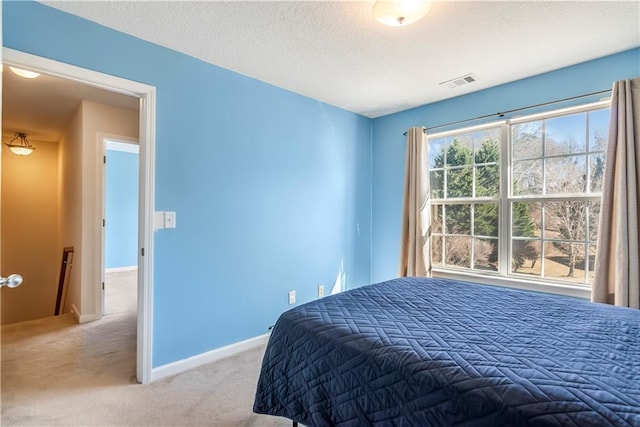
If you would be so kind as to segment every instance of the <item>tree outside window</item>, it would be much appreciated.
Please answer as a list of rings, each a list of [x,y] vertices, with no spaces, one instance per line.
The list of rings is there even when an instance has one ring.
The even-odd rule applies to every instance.
[[[609,110],[601,107],[571,114],[559,115],[551,112],[548,116],[511,125],[499,125],[478,130],[465,130],[428,138],[432,207],[432,254],[434,267],[490,271],[500,274],[588,284],[593,276],[600,193],[603,175]],[[508,253],[501,253],[500,238],[509,239]],[[501,158],[504,143],[508,145],[509,159]],[[509,180],[500,174],[510,170]],[[500,223],[510,225],[501,231]]]

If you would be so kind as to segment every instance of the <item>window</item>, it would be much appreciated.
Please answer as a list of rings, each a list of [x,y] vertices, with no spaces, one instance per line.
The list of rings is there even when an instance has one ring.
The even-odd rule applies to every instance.
[[[609,112],[608,104],[598,103],[571,110],[564,110],[492,124],[428,136],[428,145],[432,208],[432,260],[435,268],[473,271],[542,281],[567,282],[589,286],[593,276],[601,187],[603,175]]]

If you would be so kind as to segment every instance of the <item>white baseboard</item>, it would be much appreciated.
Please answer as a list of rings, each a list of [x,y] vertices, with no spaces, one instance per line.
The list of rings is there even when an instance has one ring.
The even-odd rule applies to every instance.
[[[71,311],[74,316],[76,320],[79,324],[86,323],[92,321],[97,320],[101,318],[101,316],[94,314],[84,315],[80,314],[80,313],[76,306],[72,303],[71,307]]]
[[[77,322],[81,324],[80,319],[79,311],[75,305],[75,304],[72,303],[71,308],[71,312],[74,316]]]
[[[270,333],[262,335],[219,348],[187,358],[157,367],[152,369],[151,376],[151,382],[167,377],[175,375],[189,370],[239,353],[259,346],[267,343],[270,335]]]
[[[116,267],[112,268],[105,268],[105,273],[111,273],[124,272],[133,271],[138,269],[138,268],[137,264],[132,266]]]

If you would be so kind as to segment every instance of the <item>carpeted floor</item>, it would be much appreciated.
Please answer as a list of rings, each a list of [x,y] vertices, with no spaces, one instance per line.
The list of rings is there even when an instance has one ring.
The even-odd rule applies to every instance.
[[[253,414],[251,408],[264,347],[260,347],[149,385],[138,385],[135,380],[136,317],[135,310],[135,277],[130,273],[112,273],[107,276],[105,316],[99,321],[78,325],[71,314],[2,326],[1,409],[0,425],[5,426],[281,426],[290,426],[291,422],[284,419]]]

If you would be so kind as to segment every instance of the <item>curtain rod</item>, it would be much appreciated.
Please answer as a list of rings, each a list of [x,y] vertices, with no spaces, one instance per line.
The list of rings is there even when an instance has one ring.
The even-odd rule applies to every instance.
[[[423,128],[423,131],[431,130],[463,123],[497,116],[502,118],[506,114],[535,108],[554,104],[568,101],[603,94],[611,92],[611,89],[607,89],[582,95],[575,96],[553,101],[533,105],[495,113],[457,121],[431,127]],[[407,136],[407,132],[404,132],[403,136]]]

